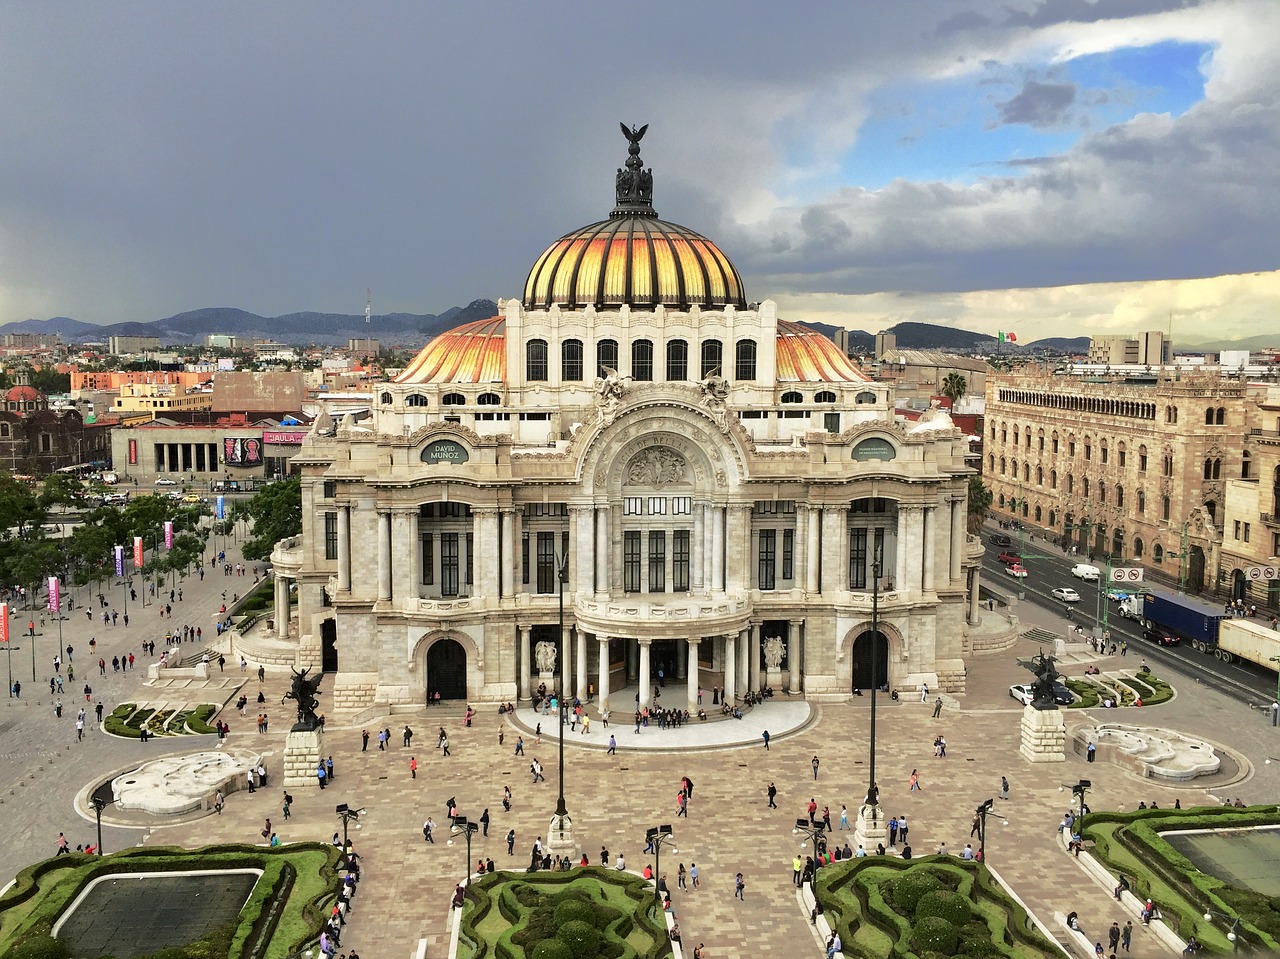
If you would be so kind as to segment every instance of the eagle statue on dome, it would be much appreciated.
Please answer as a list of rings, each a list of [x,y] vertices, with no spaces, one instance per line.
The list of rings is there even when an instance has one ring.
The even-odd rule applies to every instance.
[[[620,126],[623,136],[628,140],[635,152],[639,152],[639,143],[647,131],[648,123],[637,129],[634,125],[629,128],[624,122],[620,122]]]

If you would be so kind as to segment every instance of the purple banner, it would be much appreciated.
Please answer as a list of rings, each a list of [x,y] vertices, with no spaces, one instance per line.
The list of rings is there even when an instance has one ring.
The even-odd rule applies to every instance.
[[[115,574],[118,578],[124,575],[124,547],[117,544],[114,548]]]

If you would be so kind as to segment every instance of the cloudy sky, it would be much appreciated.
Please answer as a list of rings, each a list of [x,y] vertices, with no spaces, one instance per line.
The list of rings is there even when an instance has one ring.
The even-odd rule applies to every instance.
[[[614,170],[626,157],[617,122],[650,123],[641,154],[654,173],[659,214],[713,237],[744,273],[750,299],[775,298],[787,314],[873,330],[907,318],[1018,332],[1020,338],[1173,325],[1175,338],[1261,334],[1276,329],[1280,296],[1280,4],[1272,0],[970,0],[859,2],[436,3],[35,3],[0,0],[0,322],[64,315],[91,322],[150,320],[201,306],[235,306],[267,315],[305,309],[359,313],[371,286],[375,312],[438,312],[477,297],[519,296],[527,270],[547,243],[611,209]]]

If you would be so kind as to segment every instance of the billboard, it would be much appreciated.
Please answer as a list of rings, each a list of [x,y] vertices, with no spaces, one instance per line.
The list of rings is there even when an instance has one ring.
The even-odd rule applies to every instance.
[[[301,445],[308,434],[304,431],[264,431],[263,436],[263,444],[286,445]]]
[[[224,437],[222,441],[222,457],[225,465],[242,466],[259,466],[263,465],[262,450],[263,440],[258,437]]]

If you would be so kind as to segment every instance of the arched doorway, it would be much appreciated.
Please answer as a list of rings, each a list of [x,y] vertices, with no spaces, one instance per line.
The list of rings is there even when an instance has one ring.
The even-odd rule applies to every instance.
[[[325,620],[321,623],[322,663],[322,672],[329,673],[338,672],[338,658],[336,620],[331,618]]]
[[[1195,592],[1199,592],[1204,588],[1205,582],[1206,558],[1203,548],[1199,546],[1191,546],[1188,566],[1187,587]]]
[[[432,644],[427,654],[426,680],[428,695],[433,696],[438,692],[442,699],[467,699],[466,653],[461,644],[451,639],[441,639]]]
[[[872,633],[868,630],[858,636],[853,645],[852,661],[853,663],[852,688],[856,690],[866,690],[885,686],[888,682],[888,670],[889,648],[888,640],[883,632]],[[873,651],[875,660],[875,669],[873,674],[872,665]]]
[[[1245,600],[1248,589],[1248,583],[1242,570],[1237,568],[1232,571],[1232,587],[1231,598],[1234,600]]]

